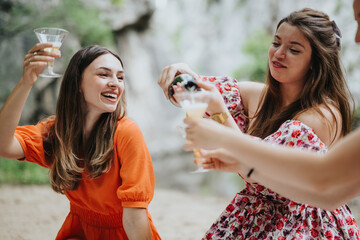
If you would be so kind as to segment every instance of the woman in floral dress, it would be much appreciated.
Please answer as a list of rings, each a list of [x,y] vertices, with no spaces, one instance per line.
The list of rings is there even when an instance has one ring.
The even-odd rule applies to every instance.
[[[262,142],[254,141],[248,136],[243,134],[234,134],[220,124],[215,124],[208,122],[200,124],[205,125],[212,124],[209,134],[215,136],[219,134],[228,135],[227,141],[222,141],[222,146],[227,149],[221,149],[203,152],[203,156],[207,158],[206,162],[202,166],[206,168],[219,171],[228,171],[230,165],[234,172],[244,171],[246,176],[246,171],[252,168],[257,170],[251,174],[251,179],[264,184],[268,187],[289,198],[315,206],[329,210],[333,210],[348,202],[360,194],[360,150],[359,146],[360,138],[360,127],[340,141],[325,154],[318,154],[313,152],[299,151],[298,149],[286,148],[279,146],[274,147]],[[357,28],[354,39],[356,43],[360,44],[360,0],[353,0],[353,11],[354,19],[357,23]],[[295,187],[301,183],[301,187],[307,189],[308,193],[293,196],[293,192],[288,191],[289,186]],[[277,181],[287,180],[286,188],[277,185]],[[208,136],[203,136],[203,139],[212,139]]]
[[[280,21],[277,27],[273,42],[269,49],[268,71],[266,84],[243,82],[221,77],[202,77],[206,83],[198,82],[201,87],[214,93],[207,111],[210,117],[230,111],[232,117],[225,117],[220,121],[226,126],[233,126],[235,122],[241,131],[257,137],[271,144],[286,145],[305,150],[315,151],[321,153],[326,152],[328,147],[350,131],[351,125],[350,97],[340,64],[339,55],[341,34],[335,23],[331,21],[326,14],[309,9],[305,9],[293,13]],[[206,233],[203,239],[359,239],[359,233],[354,218],[346,205],[332,211],[328,211],[290,200],[257,183],[252,182],[243,175],[247,183],[246,188],[237,194],[233,200]],[[206,148],[214,148],[222,139],[221,135],[216,136],[216,141],[201,140],[209,126],[198,126],[197,122],[187,118],[186,122],[191,124],[187,130],[187,139],[193,143],[188,147],[200,146]],[[186,64],[176,64],[165,68],[160,76],[159,83],[164,89],[176,74],[184,72],[196,75]],[[303,189],[289,188],[289,191],[297,191],[301,196]],[[220,95],[215,92],[220,92],[225,101],[220,101]],[[278,184],[286,186],[286,179]],[[246,175],[251,176],[251,171]]]

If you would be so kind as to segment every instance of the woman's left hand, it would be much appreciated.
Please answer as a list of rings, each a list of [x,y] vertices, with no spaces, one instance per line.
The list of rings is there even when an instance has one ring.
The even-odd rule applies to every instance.
[[[227,108],[224,101],[222,96],[218,90],[214,85],[203,82],[201,80],[197,80],[197,83],[199,87],[209,92],[209,99],[208,106],[206,112],[210,114],[210,115],[227,111]]]

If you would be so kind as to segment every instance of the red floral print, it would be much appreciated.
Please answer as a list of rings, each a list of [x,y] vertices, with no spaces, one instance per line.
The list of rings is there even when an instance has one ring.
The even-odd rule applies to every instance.
[[[327,230],[329,231],[326,231],[325,235],[326,239],[331,239],[332,240],[333,239],[333,235],[331,231]]]
[[[319,234],[318,235],[318,231],[315,229],[311,229],[311,236],[315,238],[317,238]]]
[[[280,230],[283,228],[284,224],[282,221],[279,221],[276,227],[279,231]]]
[[[276,132],[274,135],[274,138],[276,138],[280,136],[281,136],[282,133],[279,131],[280,132]]]
[[[301,131],[299,130],[295,130],[293,131],[291,136],[294,138],[297,138],[299,135],[300,137]]]
[[[311,141],[314,137],[314,136],[311,132],[308,136],[308,140]]]
[[[286,145],[291,147],[295,145],[296,144],[292,141],[291,141],[286,144]]]

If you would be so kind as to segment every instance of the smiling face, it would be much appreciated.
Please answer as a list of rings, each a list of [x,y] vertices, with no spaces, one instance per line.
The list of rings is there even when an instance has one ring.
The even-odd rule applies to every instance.
[[[90,116],[95,118],[99,117],[103,113],[115,111],[119,102],[121,96],[124,90],[124,73],[123,68],[119,60],[111,54],[103,54],[98,57],[89,65],[87,67],[82,74],[81,89],[86,105],[86,111],[87,117]]]
[[[270,72],[273,78],[282,84],[290,84],[301,88],[304,83],[306,75],[310,69],[312,50],[309,42],[302,32],[296,27],[285,22],[280,25],[275,35],[273,43],[269,49],[269,66]]]
[[[360,0],[354,0],[353,4],[354,14],[355,19],[357,22],[357,29],[356,33],[355,40],[356,43],[360,43]]]

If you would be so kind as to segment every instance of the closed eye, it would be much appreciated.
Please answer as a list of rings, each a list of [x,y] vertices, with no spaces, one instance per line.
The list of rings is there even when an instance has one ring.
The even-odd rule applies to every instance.
[[[295,49],[290,48],[290,51],[294,53],[300,53],[300,51]]]
[[[280,46],[280,43],[276,42],[272,42],[272,44],[275,48],[276,47]]]

